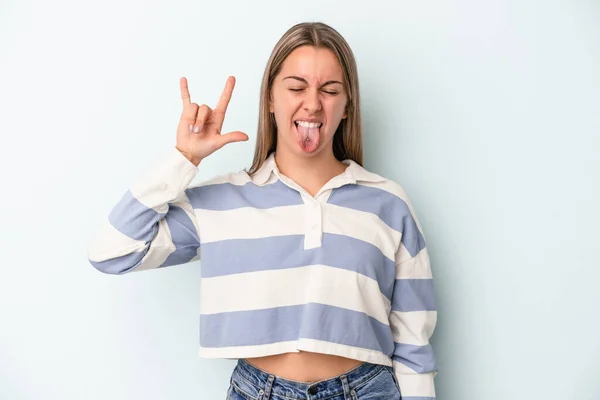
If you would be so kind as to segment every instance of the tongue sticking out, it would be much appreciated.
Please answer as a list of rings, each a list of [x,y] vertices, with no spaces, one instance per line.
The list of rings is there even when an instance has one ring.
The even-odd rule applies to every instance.
[[[297,124],[296,128],[298,133],[298,144],[304,151],[308,152],[312,152],[318,147],[319,143],[319,127],[311,128],[305,127]]]

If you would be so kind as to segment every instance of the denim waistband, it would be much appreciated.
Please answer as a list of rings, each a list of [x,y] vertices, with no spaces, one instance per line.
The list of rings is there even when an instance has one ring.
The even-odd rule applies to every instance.
[[[244,359],[239,359],[235,368],[233,374],[239,374],[247,383],[252,385],[259,390],[267,394],[266,399],[272,393],[290,398],[307,399],[305,398],[318,399],[323,399],[342,394],[349,396],[353,389],[377,375],[383,369],[388,366],[365,362],[346,372],[337,376],[314,382],[302,382],[284,378],[269,373],[255,366]]]

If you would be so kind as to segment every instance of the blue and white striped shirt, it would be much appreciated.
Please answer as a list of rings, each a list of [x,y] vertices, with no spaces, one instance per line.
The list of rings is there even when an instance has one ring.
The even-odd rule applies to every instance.
[[[135,183],[112,210],[106,222],[88,248],[89,260],[96,269],[109,274],[121,274],[181,264],[201,259],[200,322],[200,356],[208,358],[248,358],[302,350],[330,354],[394,367],[404,399],[435,399],[434,378],[438,368],[429,341],[438,319],[429,258],[421,227],[404,190],[399,184],[370,172],[351,160],[344,161],[348,166],[343,173],[333,178],[313,197],[293,181],[279,172],[272,153],[257,172],[251,176],[245,171],[224,175],[190,186],[199,169],[174,148],[159,166]]]

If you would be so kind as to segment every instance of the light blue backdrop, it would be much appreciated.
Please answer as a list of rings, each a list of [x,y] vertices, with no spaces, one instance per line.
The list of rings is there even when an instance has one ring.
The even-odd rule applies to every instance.
[[[193,101],[214,105],[228,75],[236,75],[237,83],[224,128],[246,130],[251,141],[230,145],[206,160],[197,180],[249,166],[253,154],[261,74],[274,43],[287,28],[299,21],[318,20],[331,24],[347,38],[358,59],[365,127],[366,167],[402,183],[412,200],[428,239],[439,304],[439,322],[433,342],[441,366],[437,380],[438,400],[572,400],[600,400],[600,296],[597,283],[600,279],[600,156],[600,4],[596,1],[321,1],[285,2],[109,1],[101,2],[4,0],[0,5],[0,152],[2,192],[0,303],[0,398],[8,400],[223,399],[234,361],[197,358],[200,263],[120,277],[99,274],[86,262],[87,241],[130,184],[154,164],[175,141],[175,130],[180,113],[179,76],[188,76]]]

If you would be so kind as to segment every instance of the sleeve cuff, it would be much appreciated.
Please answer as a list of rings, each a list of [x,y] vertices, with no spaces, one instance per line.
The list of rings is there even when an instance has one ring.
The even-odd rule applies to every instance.
[[[175,200],[179,195],[185,191],[198,172],[198,167],[189,161],[180,151],[173,147],[163,157],[162,161],[144,176],[132,185],[131,190],[134,197],[144,203],[147,207],[154,208],[161,207],[165,204]]]
[[[401,373],[396,370],[395,375],[398,381],[400,387],[403,400],[435,400],[436,396],[435,391],[434,378],[437,373],[433,372],[423,374],[411,373]]]

